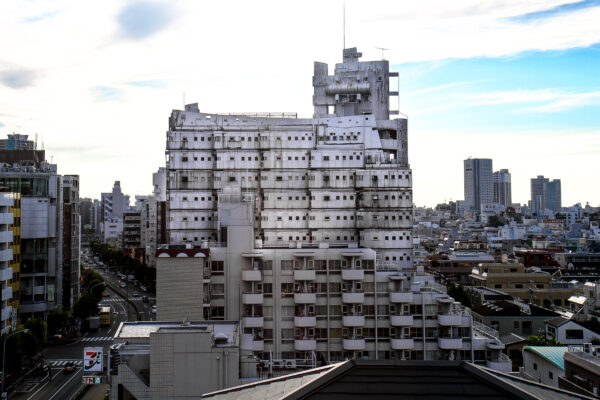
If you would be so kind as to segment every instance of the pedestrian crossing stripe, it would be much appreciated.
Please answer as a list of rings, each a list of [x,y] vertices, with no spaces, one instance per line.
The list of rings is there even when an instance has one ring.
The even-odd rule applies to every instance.
[[[91,337],[86,337],[81,339],[81,341],[91,342],[92,341],[112,341],[113,339],[113,337],[109,336],[103,336],[99,337],[97,336],[93,336]]]
[[[53,367],[57,367],[64,366],[68,363],[71,362],[75,365],[77,366],[81,366],[83,363],[83,361],[81,360],[49,360],[49,364]]]
[[[101,302],[121,302],[125,300],[121,298],[114,298],[110,299],[104,298],[106,299],[102,299]]]

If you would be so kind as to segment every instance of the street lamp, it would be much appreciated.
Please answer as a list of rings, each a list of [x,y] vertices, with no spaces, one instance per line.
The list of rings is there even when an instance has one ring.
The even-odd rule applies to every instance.
[[[5,398],[4,388],[5,380],[5,353],[6,339],[11,336],[16,334],[21,333],[29,332],[29,329],[23,329],[11,333],[5,336],[3,342],[2,366],[2,381],[1,388],[2,398]]]
[[[103,282],[100,282],[91,286],[88,290],[89,293],[92,294],[92,289],[97,286],[102,285],[106,286],[106,284],[103,280]]]

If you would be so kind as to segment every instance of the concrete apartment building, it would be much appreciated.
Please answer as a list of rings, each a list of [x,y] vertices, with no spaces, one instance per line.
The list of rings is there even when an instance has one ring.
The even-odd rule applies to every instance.
[[[226,190],[220,195],[217,220],[226,241],[206,248],[162,249],[157,250],[157,320],[232,320],[241,322],[240,350],[252,352],[270,374],[279,374],[351,358],[428,360],[461,359],[483,364],[495,369],[510,370],[511,362],[500,353],[503,348],[496,331],[474,322],[470,312],[446,294],[445,287],[435,283],[433,276],[425,275],[421,269],[416,275],[410,270],[400,270],[377,261],[376,250],[357,246],[325,243],[313,245],[303,243],[292,246],[256,246],[253,238],[254,202],[238,191]],[[264,372],[244,369],[242,378],[251,378]]]
[[[13,215],[10,209],[14,203],[14,199],[12,193],[0,193],[0,290],[1,294],[0,303],[0,333],[3,334],[8,332],[13,326],[12,320],[14,311],[12,305],[13,289],[10,284],[13,278],[13,271],[10,264],[13,258],[13,251],[10,245],[13,240],[13,233],[9,226],[13,223]]]
[[[187,105],[185,111],[173,111],[167,136],[167,188],[169,249],[157,250],[157,319],[222,319],[241,322],[241,349],[251,352],[273,370],[289,370],[352,358],[381,359],[466,359],[498,366],[509,365],[499,352],[503,346],[488,328],[475,329],[469,311],[462,308],[426,275],[412,276],[412,180],[407,158],[407,119],[390,120],[389,97],[398,94],[389,90],[389,79],[398,75],[389,71],[388,61],[360,62],[356,49],[344,49],[343,63],[336,65],[334,75],[328,75],[326,63],[314,64],[314,118],[300,119],[282,115],[218,115],[199,112],[197,105]],[[194,308],[184,302],[201,296],[203,301]],[[176,269],[172,267],[186,257],[195,259]],[[168,286],[186,280],[174,294]]]
[[[492,159],[474,159],[470,158],[464,161],[464,195],[467,206],[481,212],[481,204],[489,204],[494,202],[494,192]]]
[[[522,264],[485,263],[475,267],[469,277],[473,286],[480,287],[485,287],[498,290],[526,302],[543,306],[567,306],[569,298],[581,290],[580,286],[572,285],[567,282],[553,282],[550,273],[540,271],[538,272],[528,272]]]
[[[201,245],[203,241],[222,241],[215,217],[219,194],[227,185],[238,186],[256,198],[255,239],[267,245],[287,245],[291,243],[351,243],[376,249],[380,261],[394,263],[402,268],[412,266],[412,179],[407,157],[407,119],[390,120],[389,98],[398,94],[389,90],[389,79],[398,75],[389,71],[388,61],[358,62],[360,55],[355,49],[345,49],[343,63],[336,65],[334,76],[328,75],[326,64],[315,62],[313,81],[314,118],[310,119],[288,118],[283,115],[256,117],[245,115],[224,115],[200,113],[196,105],[187,105],[185,111],[173,110],[167,135],[167,189],[169,212],[169,244]]]
[[[494,199],[494,203],[501,204],[505,206],[510,206],[512,203],[512,194],[511,179],[511,175],[508,169],[502,169],[493,173],[493,181]]]

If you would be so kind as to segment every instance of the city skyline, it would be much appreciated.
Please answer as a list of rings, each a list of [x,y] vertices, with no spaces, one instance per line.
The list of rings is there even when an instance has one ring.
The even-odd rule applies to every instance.
[[[90,6],[64,2],[3,4],[0,18],[4,52],[0,60],[0,136],[13,133],[26,134],[44,144],[48,157],[60,165],[60,173],[76,171],[81,175],[81,196],[97,198],[112,187],[113,180],[121,180],[124,193],[132,195],[152,192],[151,174],[164,164],[164,145],[168,111],[196,101],[205,112],[278,110],[310,116],[310,79],[313,59],[332,63],[342,47],[342,2],[334,2],[320,6],[321,13],[314,13],[310,7],[293,10],[298,17],[291,21],[287,8],[273,3],[259,3],[269,11],[246,20],[250,6],[239,4],[237,14],[220,5],[199,5],[183,1],[173,5],[159,2],[112,3]],[[469,157],[494,159],[496,166],[511,170],[513,201],[525,205],[529,199],[529,180],[539,174],[561,179],[563,204],[598,204],[600,189],[586,183],[583,172],[600,152],[599,126],[600,80],[597,76],[600,30],[594,22],[600,14],[598,1],[552,1],[529,4],[510,2],[499,5],[425,3],[396,10],[392,2],[363,11],[358,2],[346,3],[346,47],[359,47],[367,61],[384,57],[390,61],[391,70],[400,72],[400,110],[411,118],[409,155],[414,174],[415,204],[433,206],[443,200],[462,200],[461,161]],[[244,40],[227,32],[230,23],[246,33]],[[312,30],[303,29],[303,15],[314,21]],[[200,39],[218,31],[219,41]]]

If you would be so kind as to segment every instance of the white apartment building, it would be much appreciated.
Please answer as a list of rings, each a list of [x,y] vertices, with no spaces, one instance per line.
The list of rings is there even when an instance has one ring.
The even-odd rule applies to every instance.
[[[224,187],[232,184],[255,197],[255,239],[266,245],[287,245],[291,243],[309,243],[352,244],[375,249],[379,260],[405,268],[412,267],[412,175],[407,158],[407,119],[390,119],[390,97],[399,93],[389,91],[389,81],[398,74],[390,71],[387,61],[359,62],[360,53],[353,49],[344,49],[344,62],[336,65],[334,75],[328,75],[327,64],[315,62],[313,85],[314,117],[307,119],[271,114],[259,116],[199,113],[197,105],[187,105],[185,111],[173,110],[170,120],[170,128],[167,134],[167,197],[169,212],[168,229],[170,245],[200,245],[205,241],[223,241],[216,218],[218,199]]]
[[[13,251],[8,247],[13,238],[13,232],[9,229],[9,225],[13,223],[13,215],[10,209],[14,202],[12,193],[0,193],[0,288],[1,292],[0,307],[0,334],[7,333],[12,327],[13,308],[9,303],[12,298],[12,288],[9,283],[13,276],[13,269],[9,267],[9,263],[13,258]]]
[[[253,352],[265,370],[244,370],[242,378],[252,378],[251,373],[276,374],[351,358],[368,359],[448,360],[455,359],[469,360],[498,370],[510,370],[510,361],[500,353],[503,347],[496,332],[473,321],[470,310],[463,307],[446,294],[445,287],[435,283],[433,276],[425,275],[420,266],[416,274],[377,261],[375,250],[348,244],[319,244],[299,243],[287,246],[267,245],[256,247],[253,239],[254,203],[239,192],[226,190],[219,198],[218,223],[228,241],[205,248],[189,249],[158,249],[157,254],[157,321],[197,320],[202,319],[240,321],[242,328],[240,346],[242,351]]]

